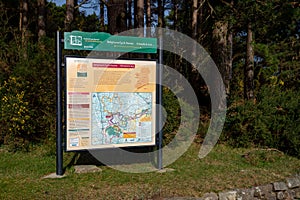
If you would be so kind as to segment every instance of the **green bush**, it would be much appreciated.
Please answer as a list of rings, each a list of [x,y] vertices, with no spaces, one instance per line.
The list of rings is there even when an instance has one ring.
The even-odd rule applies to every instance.
[[[163,90],[163,106],[165,110],[166,117],[165,122],[163,129],[163,141],[164,145],[170,144],[171,140],[175,146],[177,144],[178,140],[183,141],[187,141],[192,133],[198,130],[194,130],[193,124],[194,125],[198,119],[195,118],[194,107],[186,100],[182,98],[178,97],[168,88],[164,87]],[[181,132],[177,135],[179,127]],[[176,134],[177,136],[175,140]]]
[[[32,121],[31,116],[31,112],[28,107],[29,103],[26,99],[25,95],[26,93],[26,89],[30,86],[28,81],[21,80],[21,78],[11,77],[6,81],[2,84],[4,85],[0,86],[1,104],[1,134],[1,142],[7,144],[11,144],[13,145],[17,143],[23,143],[19,145],[21,145],[24,147],[28,141],[30,136],[33,131]]]
[[[163,106],[165,110],[166,113],[166,117],[164,126],[163,130],[164,138],[164,143],[167,144],[172,141],[176,134],[176,132],[180,124],[180,106],[178,100],[174,94],[167,88],[163,88]]]
[[[267,148],[276,148],[291,155],[300,157],[300,121],[299,117],[300,109],[299,101],[300,95],[300,91],[296,90],[286,89],[278,85],[273,85],[271,86],[263,86],[257,96],[256,102],[248,101],[243,102],[243,100],[233,102],[230,106],[228,110],[225,128],[225,133],[223,137],[227,141],[234,146],[239,147],[246,147],[253,146]]]
[[[55,67],[54,63],[55,57],[54,52],[39,49],[36,45],[29,48],[28,56],[26,60],[19,58],[19,62],[14,66],[10,66],[11,71],[6,79],[0,81],[1,116],[0,121],[0,145],[3,144],[8,146],[10,150],[14,151],[22,149],[28,151],[32,145],[39,144],[53,140],[55,131]],[[48,41],[47,45],[51,45],[51,41]]]

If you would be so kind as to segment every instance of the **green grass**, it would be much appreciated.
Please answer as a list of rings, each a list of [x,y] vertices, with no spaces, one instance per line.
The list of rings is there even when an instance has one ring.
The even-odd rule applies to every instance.
[[[105,166],[100,167],[104,170],[98,173],[82,174],[75,174],[73,167],[67,168],[66,172],[67,176],[61,179],[42,179],[42,177],[50,173],[55,172],[55,156],[46,155],[37,150],[30,153],[21,153],[23,152],[11,153],[0,149],[0,199],[144,199],[164,197],[180,196],[199,197],[208,192],[217,192],[237,188],[242,188],[255,186],[281,180],[300,171],[300,160],[274,151],[247,149],[233,149],[224,145],[217,145],[208,156],[200,160],[197,156],[199,149],[199,145],[194,144],[183,156],[174,163],[167,167],[175,169],[175,171],[160,174],[156,172],[135,174],[122,172],[115,170]],[[64,160],[65,165],[69,164],[74,153],[65,153]]]

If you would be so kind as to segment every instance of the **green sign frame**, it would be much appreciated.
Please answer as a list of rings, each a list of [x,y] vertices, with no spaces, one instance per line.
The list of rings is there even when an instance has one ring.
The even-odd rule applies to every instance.
[[[71,32],[64,32],[64,48],[72,50],[87,50],[102,51],[123,52],[146,53],[157,53],[157,38],[148,38],[138,37],[126,36],[112,35],[108,33],[102,32],[89,32],[73,31]]]

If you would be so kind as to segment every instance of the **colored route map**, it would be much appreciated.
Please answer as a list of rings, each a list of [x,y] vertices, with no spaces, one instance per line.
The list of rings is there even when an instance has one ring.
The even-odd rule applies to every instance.
[[[92,123],[91,127],[92,131],[91,138],[91,145],[102,145],[109,144],[107,145],[130,143],[139,143],[150,142],[153,140],[152,135],[152,122],[151,124],[152,116],[152,93],[148,92],[96,92],[92,93],[92,103],[91,107],[92,115]]]
[[[157,117],[156,106],[157,92],[156,90],[157,64],[155,60],[119,60],[91,58],[66,57],[66,97],[66,134],[67,150],[91,149],[146,146],[152,146],[156,144],[156,121]]]

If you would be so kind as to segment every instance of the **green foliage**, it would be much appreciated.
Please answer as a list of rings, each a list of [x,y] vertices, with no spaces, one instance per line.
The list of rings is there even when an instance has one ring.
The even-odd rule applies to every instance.
[[[299,118],[299,93],[298,89],[300,85],[299,56],[299,23],[300,19],[299,10],[289,0],[280,0],[264,2],[257,2],[245,0],[235,4],[235,8],[239,8],[240,16],[236,15],[235,18],[234,28],[240,31],[234,39],[234,47],[233,78],[231,82],[231,96],[226,125],[223,139],[227,140],[234,146],[248,146],[269,147],[276,148],[285,152],[299,157],[300,153],[300,139],[299,135],[300,131]],[[254,83],[256,98],[256,102],[250,101],[248,102],[243,100],[244,77],[243,76],[245,40],[246,36],[244,24],[248,20],[253,22],[255,61]],[[246,11],[252,5],[251,9]]]
[[[47,24],[46,35],[49,37],[55,37],[56,30],[57,31],[62,31],[64,27],[65,12],[66,8],[65,6],[61,7],[56,6],[55,3],[49,2],[47,6],[47,11],[48,9],[47,16]]]
[[[176,131],[178,128],[180,124],[180,106],[178,101],[176,97],[168,88],[164,88],[163,91],[163,106],[165,110],[166,114],[166,122],[163,130],[164,134],[164,141],[165,143],[169,143],[175,136],[176,135]]]
[[[286,89],[278,84],[271,86],[263,86],[257,96],[257,102],[249,101],[244,102],[240,101],[234,101],[229,108],[225,129],[224,139],[228,140],[233,146],[250,146],[269,147],[276,148],[292,155],[296,156],[300,156],[300,117],[299,119],[300,107],[299,103],[300,92],[297,90]]]
[[[47,143],[53,136],[55,125],[55,82],[54,53],[45,49],[41,49],[37,46],[33,45],[29,49],[29,57],[25,60],[19,57],[20,62],[17,63],[16,66],[10,66],[10,72],[7,77],[0,80],[1,117],[0,120],[0,144],[8,145],[9,149],[13,151],[20,149],[28,151],[32,145],[43,141]],[[50,40],[45,42],[44,46],[50,46],[54,44]],[[14,55],[18,55],[16,51]]]
[[[178,93],[174,94],[169,88],[163,87],[163,107],[165,110],[165,123],[163,129],[163,143],[166,144],[170,143],[172,141],[175,145],[179,140],[183,141],[187,141],[189,136],[195,132],[193,125],[199,120],[195,118],[194,106],[189,103],[188,100],[177,96],[181,96]],[[180,134],[177,133],[180,127]]]
[[[31,117],[31,111],[28,107],[29,103],[25,96],[25,91],[30,87],[30,82],[22,80],[20,77],[16,78],[17,77],[11,77],[6,81],[2,84],[4,85],[0,86],[1,106],[1,116],[2,116],[0,120],[1,126],[0,138],[3,143],[8,144],[25,146],[28,141],[30,136],[33,131],[33,127],[32,124],[33,120]],[[16,144],[20,142],[22,144]],[[19,140],[22,138],[22,141]]]

